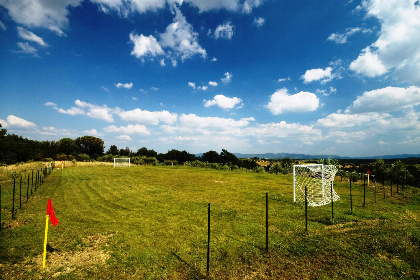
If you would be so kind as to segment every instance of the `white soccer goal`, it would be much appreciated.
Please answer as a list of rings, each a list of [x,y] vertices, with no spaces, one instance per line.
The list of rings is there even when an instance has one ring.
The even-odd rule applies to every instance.
[[[335,175],[337,171],[337,167],[333,165],[313,164],[309,164],[305,165],[294,165],[293,168],[294,185],[293,183],[294,202],[305,202],[305,185],[307,189],[307,197],[306,197],[309,206],[319,206],[328,204],[339,199],[340,198],[332,187]],[[332,195],[330,194],[332,189]]]
[[[130,158],[114,158],[114,168],[117,167],[130,167]]]

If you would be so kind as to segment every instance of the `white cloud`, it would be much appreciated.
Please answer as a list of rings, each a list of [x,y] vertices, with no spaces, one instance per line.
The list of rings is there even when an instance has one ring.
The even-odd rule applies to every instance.
[[[107,108],[90,108],[86,115],[92,118],[97,119],[103,120],[109,122],[114,122],[112,114],[110,114],[110,110]]]
[[[224,83],[230,83],[231,79],[232,79],[233,75],[232,73],[227,72],[223,75],[226,77],[222,78],[221,77],[221,81]]]
[[[280,82],[290,81],[292,79],[289,77],[285,78],[280,78],[279,77],[278,82]]]
[[[188,3],[189,3],[198,8],[200,12],[204,12],[212,10],[224,9],[232,11],[236,11],[239,7],[238,0],[214,0],[210,1],[206,0],[183,0]]]
[[[123,142],[130,141],[133,139],[128,135],[119,135],[121,136],[117,136],[116,139]]]
[[[113,125],[114,126],[109,126],[104,128],[104,132],[117,133],[132,134],[149,135],[151,134],[144,125],[136,124],[134,125],[130,124],[126,126],[122,126],[118,127]]]
[[[85,115],[85,111],[82,109],[78,107],[73,107],[69,109],[66,110],[61,108],[54,107],[59,113],[71,115]]]
[[[379,38],[372,44],[363,49],[358,58],[352,62],[350,69],[356,72],[369,77],[375,77],[386,73],[391,72],[393,78],[397,79],[402,82],[408,82],[419,85],[420,83],[420,76],[416,73],[420,72],[420,33],[420,9],[409,0],[389,0],[385,2],[376,0],[366,0],[362,2],[363,9],[367,12],[367,15],[377,19],[381,27],[379,34]]]
[[[82,132],[86,134],[88,135],[95,136],[96,136],[100,135],[96,129],[89,129],[91,130],[86,130]]]
[[[198,89],[204,91],[206,91],[208,88],[208,86],[199,86]]]
[[[217,27],[214,32],[214,35],[216,39],[221,38],[227,39],[231,39],[234,34],[234,25],[232,25],[230,21],[228,21],[218,26]]]
[[[65,109],[59,108],[55,104],[51,102],[48,102],[44,105],[48,106],[52,106],[56,111],[63,114],[74,115],[85,115],[92,118],[97,119],[103,120],[109,122],[113,122],[114,120],[113,119],[112,110],[105,105],[103,106],[99,106],[85,102],[80,100],[76,100],[74,104],[78,107],[73,107],[69,109]],[[84,110],[87,109],[87,111]]]
[[[166,60],[162,59],[160,61],[160,65],[161,67],[165,67],[166,66],[165,61]]]
[[[50,106],[55,107],[58,105],[52,102],[47,102],[43,105],[46,106]]]
[[[300,92],[293,95],[288,94],[288,89],[284,88],[276,91],[270,98],[270,102],[265,106],[272,114],[276,115],[281,114],[288,111],[293,112],[304,112],[315,111],[319,106],[319,100],[315,94],[308,92]]]
[[[209,129],[208,133],[211,133],[212,130],[216,130],[220,131],[220,130],[228,132],[241,127],[245,127],[249,125],[250,121],[254,121],[254,118],[244,118],[237,121],[233,119],[229,118],[230,119],[215,117],[200,117],[194,114],[182,114],[179,119],[179,123],[181,127],[196,130]]]
[[[216,62],[217,60],[218,59],[214,57],[210,60],[213,62]]]
[[[208,83],[209,85],[214,87],[218,86],[218,83],[215,81],[209,81]]]
[[[199,45],[198,40],[198,34],[193,31],[192,25],[187,22],[186,19],[178,8],[175,8],[175,15],[174,22],[172,23],[166,28],[165,32],[159,35],[160,39],[160,43],[162,47],[166,47],[172,49],[174,52],[172,56],[173,60],[179,57],[184,60],[198,54],[205,58],[206,56],[206,51]]]
[[[151,87],[150,90],[157,91],[160,89],[156,87]]]
[[[141,59],[145,56],[151,56],[153,57],[157,55],[164,54],[164,52],[162,48],[154,36],[150,35],[147,37],[142,34],[138,35],[134,34],[135,33],[130,33],[129,37],[131,42],[135,45],[130,55],[134,55],[136,57]]]
[[[262,0],[245,0],[242,6],[242,12],[245,13],[251,13],[253,9],[254,8],[258,7],[262,4]]]
[[[333,113],[322,119],[317,119],[317,124],[322,127],[335,128],[339,129],[353,127],[362,126],[368,124],[376,123],[378,120],[382,120],[387,119],[391,117],[389,114],[371,113],[356,114],[338,113]]]
[[[130,111],[122,111],[117,114],[125,121],[141,124],[157,125],[161,122],[171,124],[177,121],[177,113],[171,113],[167,111],[157,111],[153,112],[144,110],[138,108]]]
[[[21,27],[17,27],[18,33],[18,34],[22,39],[34,42],[40,45],[41,46],[46,47],[48,46],[41,37],[38,36],[32,32],[27,30],[26,29]]]
[[[124,83],[118,83],[114,85],[118,88],[132,89],[131,88],[133,87],[133,83],[129,82],[131,83],[126,83],[122,84]]]
[[[375,112],[388,112],[397,111],[401,110],[405,108],[410,108],[417,105],[420,105],[420,88],[412,86],[407,88],[392,87],[388,87],[380,89],[364,92],[362,96],[357,97],[357,99],[347,108],[345,112],[347,113],[354,112],[352,113]]]
[[[17,52],[19,52],[27,54],[31,54],[35,56],[37,56],[37,49],[33,47],[28,43],[27,42],[23,43],[24,42],[18,42],[17,44],[18,46],[21,50]]]
[[[191,88],[196,89],[196,86],[194,82],[188,82],[188,86],[193,87]]]
[[[362,52],[357,59],[352,62],[349,67],[352,71],[369,77],[373,77],[381,75],[386,73],[387,69],[379,58],[378,53],[372,53],[370,47],[366,47]]]
[[[1,120],[0,118],[0,124],[2,124],[3,128],[23,128],[27,129],[34,128],[38,127],[34,123],[23,119],[19,117],[13,115],[9,115],[6,120]]]
[[[230,98],[223,95],[216,95],[213,100],[204,100],[204,107],[208,107],[216,105],[221,108],[224,109],[232,109],[236,107],[237,109],[242,107],[243,106],[242,99],[236,97]]]
[[[371,33],[373,31],[369,29],[364,29],[357,27],[353,28],[346,28],[346,32],[344,33],[333,33],[326,39],[332,41],[333,41],[337,44],[343,44],[347,43],[348,38],[359,32],[361,32],[365,34],[367,33]]]
[[[4,7],[8,10],[8,13],[13,20],[18,23],[30,27],[41,27],[46,28],[54,32],[60,36],[64,35],[63,29],[67,28],[68,22],[67,16],[69,12],[66,8],[71,7],[77,7],[81,2],[81,0],[63,0],[59,1],[39,0],[33,0],[29,1],[25,0],[15,0],[13,1],[1,1],[0,5]]]
[[[254,24],[258,27],[260,27],[264,25],[265,23],[265,19],[261,17],[257,18],[255,18],[253,22],[253,24]]]
[[[308,83],[321,80],[321,83],[324,84],[327,82],[331,81],[336,76],[332,74],[332,70],[334,70],[330,67],[328,67],[324,70],[319,68],[315,69],[307,70],[304,75],[300,76],[304,81],[304,83]]]
[[[274,123],[260,124],[255,127],[248,127],[244,129],[243,134],[246,135],[253,136],[261,138],[273,137],[277,138],[296,137],[308,138],[309,137],[312,139],[317,139],[321,137],[321,131],[312,127],[314,126],[303,125],[296,123],[289,123],[282,121],[278,123]]]

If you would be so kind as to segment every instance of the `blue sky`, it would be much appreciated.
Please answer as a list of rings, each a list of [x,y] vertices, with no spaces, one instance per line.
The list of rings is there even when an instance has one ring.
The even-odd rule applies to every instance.
[[[280,152],[350,156],[374,156],[420,152],[420,2],[415,0],[311,1],[256,0],[68,0],[58,1],[36,0],[0,0],[0,122],[9,132],[36,140],[55,140],[91,135],[104,139],[107,150],[110,145],[135,150],[145,147],[164,154],[171,148],[195,153],[224,149],[236,153],[253,153]]]

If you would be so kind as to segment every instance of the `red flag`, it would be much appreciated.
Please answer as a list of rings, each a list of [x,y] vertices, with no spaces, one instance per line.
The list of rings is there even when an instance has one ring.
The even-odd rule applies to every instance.
[[[52,206],[51,199],[48,199],[47,211],[47,215],[49,215],[50,220],[53,226],[56,226],[59,222],[54,213],[53,204]]]
[[[370,170],[368,170],[367,172],[368,176],[370,174]]]

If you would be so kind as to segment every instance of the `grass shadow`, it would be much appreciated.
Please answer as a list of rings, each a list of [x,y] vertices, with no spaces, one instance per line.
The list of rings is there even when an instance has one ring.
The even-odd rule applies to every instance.
[[[174,252],[173,251],[169,251],[171,252],[169,253],[182,263],[187,266],[190,271],[192,271],[192,276],[191,274],[192,279],[207,279],[207,277],[200,272],[197,268],[189,263]]]

